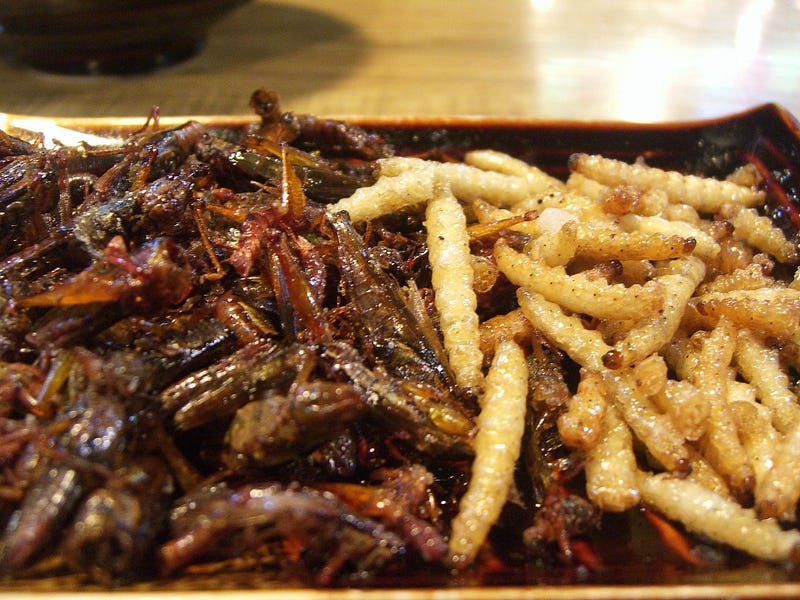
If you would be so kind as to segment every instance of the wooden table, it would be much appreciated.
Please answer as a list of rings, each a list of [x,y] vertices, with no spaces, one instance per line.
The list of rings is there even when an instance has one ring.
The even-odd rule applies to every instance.
[[[11,60],[0,61],[0,112],[61,116],[145,116],[156,103],[164,115],[247,114],[249,93],[261,86],[279,91],[285,109],[330,114],[392,115],[446,115],[463,114],[556,119],[618,119],[636,121],[676,120],[717,116],[767,102],[779,102],[795,114],[800,114],[800,61],[796,35],[800,28],[799,0],[669,0],[665,1],[599,0],[401,0],[254,0],[215,25],[202,52],[185,62],[143,76],[68,76],[36,72]]]

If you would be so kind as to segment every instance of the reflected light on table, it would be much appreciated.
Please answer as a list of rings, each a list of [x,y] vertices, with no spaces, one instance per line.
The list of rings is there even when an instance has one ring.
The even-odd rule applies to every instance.
[[[770,77],[769,69],[759,72],[765,66],[758,63],[762,48],[764,31],[775,5],[774,0],[753,0],[745,4],[736,23],[735,36],[729,42],[711,45],[700,54],[696,50],[676,48],[674,40],[669,43],[659,35],[659,31],[646,31],[636,38],[629,40],[629,46],[619,57],[619,62],[612,69],[614,83],[610,88],[613,95],[614,111],[628,120],[650,122],[669,119],[671,103],[692,78],[703,81],[712,89],[738,88],[744,92],[761,77]],[[714,114],[725,110],[714,108],[714,97],[708,97],[706,107],[698,107],[700,111]]]
[[[735,47],[738,60],[749,64],[753,62],[761,46],[763,32],[768,15],[774,9],[774,0],[755,0],[747,4],[738,20],[736,32]]]
[[[541,11],[545,11],[550,10],[553,6],[556,0],[530,0],[531,4],[531,7],[535,10]],[[800,0],[797,1],[800,2]]]
[[[677,60],[672,49],[667,48],[656,40],[643,39],[637,48],[633,49],[623,61],[617,84],[613,88],[616,94],[617,111],[628,119],[642,122],[659,120],[663,118],[669,80],[683,71],[683,60]]]

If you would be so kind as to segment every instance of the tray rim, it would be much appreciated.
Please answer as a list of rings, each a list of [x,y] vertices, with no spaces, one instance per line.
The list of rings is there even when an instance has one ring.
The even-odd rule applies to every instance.
[[[115,600],[151,599],[158,600],[188,599],[193,600],[218,600],[223,595],[225,600],[278,600],[319,600],[323,598],[333,600],[585,600],[632,600],[645,598],[651,600],[697,600],[719,598],[735,598],[739,600],[755,600],[797,598],[800,594],[800,583],[766,583],[623,585],[564,585],[497,587],[408,588],[390,588],[380,589],[355,587],[344,589],[304,588],[267,588],[247,590],[221,589],[198,590],[88,591],[55,592],[34,590],[0,591],[0,600],[18,599],[21,595],[49,600],[100,600],[112,595]]]
[[[442,115],[438,116],[337,114],[319,115],[319,118],[339,119],[361,125],[411,127],[417,126],[452,127],[458,126],[526,128],[549,127],[562,127],[568,129],[595,129],[606,128],[624,130],[655,131],[667,129],[691,129],[748,119],[760,113],[771,114],[782,122],[800,138],[800,120],[779,103],[765,102],[737,112],[723,114],[718,116],[664,121],[645,122],[610,119],[551,119],[531,117],[513,117],[470,115]],[[0,130],[33,131],[23,126],[32,121],[47,121],[59,126],[89,131],[117,129],[123,132],[133,131],[144,126],[148,119],[148,115],[111,117],[56,117],[0,112]],[[239,126],[258,121],[258,117],[251,114],[237,114],[223,115],[207,114],[203,115],[163,115],[158,118],[159,127],[171,127],[191,120],[219,126]]]

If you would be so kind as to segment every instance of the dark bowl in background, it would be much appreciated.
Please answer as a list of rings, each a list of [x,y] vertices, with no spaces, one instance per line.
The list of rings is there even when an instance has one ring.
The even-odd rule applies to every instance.
[[[10,58],[43,70],[64,73],[114,73],[141,72],[182,61],[196,53],[202,45],[212,23],[236,7],[244,4],[249,0],[1,0],[0,5],[0,42]]]

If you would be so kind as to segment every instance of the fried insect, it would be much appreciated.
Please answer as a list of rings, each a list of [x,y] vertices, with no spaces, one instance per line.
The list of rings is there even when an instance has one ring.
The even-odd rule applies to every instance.
[[[231,450],[248,462],[268,465],[279,464],[310,450],[335,437],[366,410],[366,399],[350,384],[320,381],[292,385],[287,394],[267,393],[265,398],[252,401],[237,410],[229,429],[228,439]]]
[[[582,369],[577,391],[571,398],[565,412],[558,417],[558,429],[561,437],[567,445],[585,450],[589,450],[595,446],[600,437],[602,424],[607,407],[607,393],[601,377],[597,373]]]
[[[751,509],[743,508],[735,502],[721,497],[690,481],[663,474],[643,477],[640,486],[643,500],[671,518],[681,521],[691,530],[715,538],[763,559],[775,561],[796,560],[800,539],[797,530],[783,531],[774,519],[758,519]],[[714,506],[714,511],[702,510],[702,506]],[[741,535],[741,531],[746,531],[747,535]]]
[[[223,485],[201,488],[178,500],[172,510],[170,530],[171,538],[158,549],[162,573],[173,573],[198,560],[206,560],[254,549],[275,539],[284,539],[305,548],[302,559],[319,584],[330,584],[349,562],[356,572],[374,570],[405,553],[405,545],[402,539],[374,520],[357,515],[332,494],[296,486],[288,487],[269,482],[233,488]],[[220,540],[238,537],[242,543],[219,545]]]
[[[162,461],[153,456],[143,456],[122,468],[108,485],[94,490],[84,499],[65,533],[59,552],[67,564],[77,571],[88,572],[93,580],[105,584],[135,580],[137,573],[155,571],[155,559],[153,549],[174,494],[174,485],[171,474]]]
[[[586,476],[586,488],[589,499],[602,510],[620,512],[636,506],[640,500],[637,463],[633,448],[633,437],[629,428],[615,406],[610,406],[604,416],[601,435],[596,445],[587,453],[585,470]]]
[[[520,453],[527,394],[527,369],[521,348],[511,341],[500,343],[496,350],[492,365],[488,371],[485,392],[481,402],[481,411],[478,417],[478,430],[475,441],[476,454],[472,467],[472,476],[468,489],[460,501],[459,510],[452,524],[452,533],[448,548],[449,562],[457,568],[466,568],[474,559],[492,526],[499,516],[508,495],[513,475],[513,467]]]
[[[453,386],[455,379],[440,340],[432,335],[432,328],[426,327],[416,319],[402,295],[396,282],[389,278],[374,262],[368,254],[361,238],[343,213],[338,213],[328,217],[334,228],[338,245],[338,263],[348,296],[360,312],[361,318],[358,330],[364,341],[384,363],[387,369],[394,374],[411,380],[426,383],[438,383],[448,388]]]
[[[435,173],[428,163],[419,159],[390,158],[378,161],[379,175],[375,185],[356,189],[352,195],[340,199],[328,208],[329,213],[334,214],[345,211],[353,223],[367,221],[406,209],[422,206],[432,195],[435,178]],[[409,163],[415,168],[408,168]]]
[[[124,401],[138,391],[129,378],[135,373],[115,374],[113,364],[87,351],[78,351],[70,374],[69,401],[55,418],[66,423],[64,429],[54,440],[53,452],[40,451],[35,473],[22,501],[6,524],[0,556],[0,569],[13,572],[29,566],[59,534],[59,528],[65,524],[75,506],[93,485],[92,480],[107,473],[119,460],[132,426]]]
[[[427,206],[425,227],[428,233],[427,240],[434,298],[439,315],[444,345],[457,384],[463,387],[480,387],[483,377],[482,369],[483,356],[480,351],[476,294],[473,289],[474,274],[470,258],[469,240],[466,229],[466,219],[458,202],[447,187],[439,189]]]
[[[571,170],[582,173],[606,185],[633,184],[643,190],[657,188],[666,191],[672,202],[684,202],[701,212],[714,213],[726,202],[737,203],[744,206],[754,206],[763,204],[765,197],[763,191],[729,182],[671,172],[639,164],[630,165],[619,161],[583,154],[572,155],[569,162]]]
[[[561,267],[549,267],[542,261],[518,252],[501,240],[495,246],[495,257],[501,270],[512,283],[543,295],[547,299],[576,313],[583,313],[599,317],[630,318],[641,317],[652,314],[661,309],[664,302],[664,293],[662,287],[655,280],[628,288],[622,284],[612,285],[592,279],[582,274],[570,275]]]

